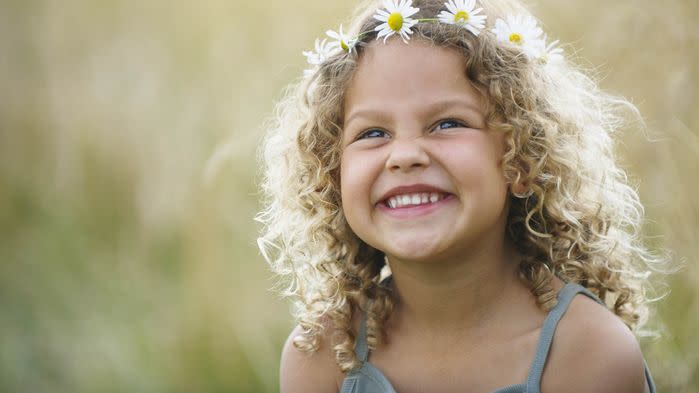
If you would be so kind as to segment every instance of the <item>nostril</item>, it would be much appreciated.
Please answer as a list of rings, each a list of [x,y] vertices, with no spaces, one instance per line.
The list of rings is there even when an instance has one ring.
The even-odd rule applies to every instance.
[[[424,154],[418,154],[407,156],[393,156],[389,157],[386,163],[386,167],[393,170],[422,168],[428,166],[431,162],[428,156]]]

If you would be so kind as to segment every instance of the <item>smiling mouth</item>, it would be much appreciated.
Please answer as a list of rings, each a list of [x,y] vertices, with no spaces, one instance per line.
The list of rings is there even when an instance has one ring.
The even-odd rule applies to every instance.
[[[395,195],[383,201],[383,204],[390,209],[399,209],[432,204],[440,201],[448,197],[450,194],[446,193],[428,192],[423,193],[412,193]]]

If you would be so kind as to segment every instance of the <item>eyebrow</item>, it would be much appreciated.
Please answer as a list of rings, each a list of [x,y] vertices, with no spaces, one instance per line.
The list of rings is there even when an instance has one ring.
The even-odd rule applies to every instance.
[[[424,109],[420,111],[426,113],[435,113],[444,111],[449,108],[456,107],[463,108],[467,108],[482,116],[481,110],[477,105],[470,100],[466,100],[462,98],[451,98],[432,103],[424,107]],[[344,123],[345,126],[353,120],[360,117],[385,119],[387,116],[386,112],[377,109],[369,108],[352,111]]]

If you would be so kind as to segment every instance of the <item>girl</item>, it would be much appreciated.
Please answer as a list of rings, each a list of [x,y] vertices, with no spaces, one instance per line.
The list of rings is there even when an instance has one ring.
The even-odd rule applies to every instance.
[[[548,42],[536,22],[521,5],[507,0],[389,1],[361,7],[349,36],[340,28],[305,54],[314,67],[280,104],[276,122],[264,145],[266,207],[257,218],[266,226],[258,245],[275,272],[287,279],[284,294],[293,297],[298,324],[282,350],[281,392],[546,392],[655,392],[654,384],[634,334],[647,321],[646,286],[649,270],[664,261],[650,254],[639,239],[643,207],[614,158],[612,133],[621,125],[619,112],[632,104],[600,92],[594,83],[565,60],[561,49]]]

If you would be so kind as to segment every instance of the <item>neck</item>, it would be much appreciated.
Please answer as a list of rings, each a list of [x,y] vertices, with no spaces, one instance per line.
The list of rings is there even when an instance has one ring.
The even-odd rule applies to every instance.
[[[499,325],[493,316],[502,315],[506,308],[512,308],[511,302],[504,300],[518,297],[514,291],[523,288],[517,274],[519,259],[517,253],[510,247],[505,247],[504,240],[500,247],[484,245],[467,256],[455,260],[407,261],[388,259],[393,276],[393,284],[399,299],[395,312],[397,326],[406,327],[422,335],[462,336],[467,331],[478,333]]]

